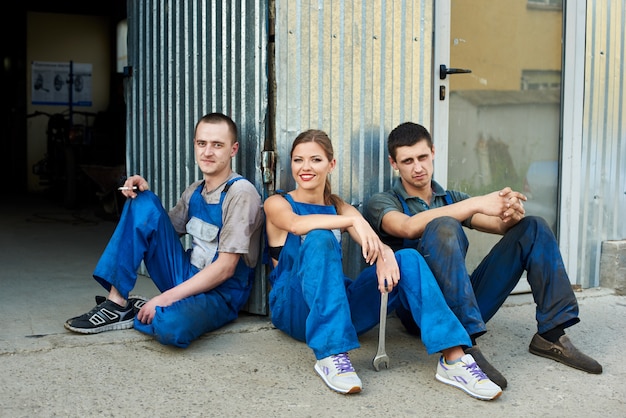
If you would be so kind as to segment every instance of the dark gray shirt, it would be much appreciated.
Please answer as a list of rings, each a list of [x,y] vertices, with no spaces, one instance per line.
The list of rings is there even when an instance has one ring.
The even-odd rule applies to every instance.
[[[384,215],[392,211],[398,211],[405,214],[404,209],[399,197],[405,200],[411,216],[424,211],[434,208],[442,207],[446,205],[446,190],[440,185],[436,181],[432,180],[431,185],[433,192],[433,197],[430,203],[426,202],[418,197],[408,195],[399,177],[394,182],[392,189],[374,195],[369,199],[365,208],[365,217],[384,242],[388,245],[395,251],[403,247],[403,239],[389,235],[382,228],[382,220]],[[448,191],[453,203],[464,200],[470,197],[468,194],[457,191]],[[462,222],[463,226],[471,228],[471,217]]]

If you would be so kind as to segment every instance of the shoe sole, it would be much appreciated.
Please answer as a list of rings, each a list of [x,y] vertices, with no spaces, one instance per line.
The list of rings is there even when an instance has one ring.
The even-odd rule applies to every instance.
[[[78,328],[71,326],[67,321],[64,325],[65,328],[69,330],[77,333],[86,334],[95,334],[103,332],[117,330],[121,330],[133,328],[134,317],[131,319],[127,320],[110,324],[95,328]]]
[[[435,376],[437,380],[443,383],[457,388],[462,390],[469,395],[477,399],[487,401],[496,399],[502,395],[502,391],[498,392],[496,395],[491,397],[474,393],[469,390],[465,387],[457,382],[442,376],[437,373]]]
[[[337,392],[343,394],[352,394],[361,392],[362,388],[358,386],[354,386],[351,388],[346,390],[332,385],[326,378],[325,374],[318,368],[317,363],[314,367],[315,371],[317,372],[328,387]]]

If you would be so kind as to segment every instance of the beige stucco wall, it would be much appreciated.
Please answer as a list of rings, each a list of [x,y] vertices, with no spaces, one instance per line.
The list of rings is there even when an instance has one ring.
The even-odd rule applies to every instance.
[[[458,90],[519,90],[522,69],[547,70],[561,71],[561,51],[554,46],[561,46],[562,26],[562,10],[551,10],[531,8],[527,7],[527,0],[509,0],[505,1],[479,0],[468,1],[462,0],[451,0],[451,29],[451,67],[472,69],[472,76],[451,77],[451,88]],[[472,53],[467,45],[482,45],[486,51],[492,50],[498,52],[491,55],[479,56]],[[480,13],[480,19],[471,18]],[[489,22],[486,26],[483,22]]]

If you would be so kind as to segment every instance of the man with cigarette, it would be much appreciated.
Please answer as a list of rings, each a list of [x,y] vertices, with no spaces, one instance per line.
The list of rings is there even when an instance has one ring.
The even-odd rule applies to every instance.
[[[231,160],[238,153],[237,127],[230,117],[220,113],[211,113],[202,117],[195,126],[194,149],[196,162],[204,178],[193,183],[184,190],[178,203],[167,213],[143,177],[135,175],[128,178],[120,190],[128,198],[118,224],[92,275],[109,292],[107,297],[96,297],[97,306],[83,315],[67,320],[64,326],[69,330],[80,333],[91,334],[113,330],[133,328],[156,338],[162,344],[186,347],[195,339],[234,320],[249,297],[255,265],[258,259],[263,218],[261,199],[253,184],[231,170]],[[149,300],[129,295],[137,280],[137,271],[143,260],[151,279],[162,293]],[[192,236],[192,248],[185,251],[180,239],[185,233]]]

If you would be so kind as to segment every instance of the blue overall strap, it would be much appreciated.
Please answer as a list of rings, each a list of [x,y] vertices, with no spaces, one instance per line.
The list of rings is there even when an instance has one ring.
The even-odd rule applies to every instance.
[[[239,176],[234,178],[227,181],[220,195],[220,203],[219,201],[220,206],[222,205],[226,194],[234,182],[245,178],[243,176]],[[196,190],[197,192],[201,193],[205,185],[205,180],[203,180],[199,185]],[[221,224],[220,227],[221,229]]]
[[[220,195],[220,199],[219,203],[220,207],[220,218],[219,222],[220,222],[219,226],[218,239],[219,241],[219,232],[220,234],[223,226],[221,218],[222,214],[222,210],[223,202],[225,198],[227,193],[234,182],[244,179],[243,175],[232,179],[228,180],[222,191]]]
[[[328,215],[337,215],[336,208],[332,205],[323,205],[313,204],[298,202],[294,201],[292,197],[287,193],[286,193],[281,190],[279,192],[290,204],[294,213],[298,215],[323,214]],[[332,229],[331,231],[339,243],[341,244],[342,234],[340,229]],[[306,238],[306,234],[301,236],[302,241]]]
[[[408,205],[405,200],[399,194],[394,191],[395,195],[400,202],[403,208],[403,213],[410,217],[413,215],[409,209]],[[419,239],[409,239],[405,238],[403,241],[403,248],[417,248],[419,243]],[[446,191],[444,198],[446,205],[453,204],[452,198],[449,192],[450,191]]]
[[[220,195],[220,199],[219,203],[220,209],[219,216],[215,219],[212,220],[213,224],[218,227],[221,231],[222,226],[221,209],[223,202],[228,191],[234,182],[244,179],[242,175],[234,178],[227,181]],[[196,194],[200,197],[202,191],[205,186],[205,181],[203,180],[199,185],[192,196],[193,199]],[[209,205],[214,205],[213,203]],[[190,205],[191,207],[191,200]]]
[[[288,193],[283,190],[278,190],[277,193],[284,197],[289,203],[291,205],[292,209],[296,214],[301,215],[301,214],[298,207],[296,203],[293,199]]]
[[[297,202],[293,199],[291,195],[281,190],[277,191],[277,193],[283,196],[290,204],[292,208],[294,213],[298,215],[321,214],[338,215],[335,207],[331,205],[323,205]]]
[[[244,179],[243,175],[229,180],[226,184],[224,188],[221,193],[220,200],[220,205],[222,204],[226,194],[234,182]]]
[[[192,195],[189,202],[189,213],[190,217],[196,217],[200,219],[204,222],[208,223],[218,228],[217,235],[217,243],[219,240],[223,225],[222,220],[223,202],[228,191],[233,183],[244,178],[245,177],[239,176],[227,181],[226,184],[220,194],[220,198],[219,203],[207,203],[202,196],[202,191],[205,186],[205,181],[203,180],[198,186]],[[218,254],[217,252],[211,262],[217,258]]]
[[[416,249],[419,243],[419,238],[415,239],[410,239],[406,238],[404,239],[403,240],[403,248],[412,248]],[[411,217],[412,215],[405,200],[398,194],[394,191],[394,193],[401,204],[403,208],[403,213],[408,216]]]

